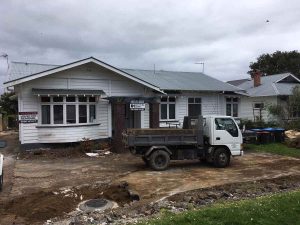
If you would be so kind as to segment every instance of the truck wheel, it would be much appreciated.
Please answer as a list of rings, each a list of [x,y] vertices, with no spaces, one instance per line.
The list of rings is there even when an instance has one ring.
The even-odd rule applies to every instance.
[[[170,157],[168,153],[166,151],[160,150],[156,150],[158,151],[154,151],[150,156],[149,164],[151,168],[157,171],[161,171],[167,169],[168,166],[170,161]]]
[[[223,148],[219,148],[215,150],[214,157],[214,165],[219,168],[223,168],[229,165],[230,161],[230,153],[229,155],[227,151],[225,151],[227,150]]]

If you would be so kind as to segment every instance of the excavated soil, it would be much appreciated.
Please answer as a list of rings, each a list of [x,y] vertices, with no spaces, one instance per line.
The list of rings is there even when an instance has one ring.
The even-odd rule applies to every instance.
[[[127,187],[115,184],[111,186],[105,185],[97,185],[91,186],[85,185],[73,188],[64,188],[54,191],[43,191],[19,197],[5,203],[3,207],[0,210],[0,214],[6,218],[15,217],[14,224],[32,224],[47,220],[54,217],[62,216],[76,209],[76,208],[80,202],[90,199],[105,198],[117,202],[121,206],[130,202],[130,195],[128,194]]]
[[[185,192],[182,192],[161,200],[153,202],[132,202],[122,207],[109,211],[104,214],[92,212],[88,214],[82,213],[76,215],[68,218],[62,219],[57,218],[52,220],[51,224],[55,225],[66,224],[72,224],[72,221],[77,221],[76,224],[85,225],[91,225],[89,221],[93,221],[93,224],[132,224],[138,221],[159,216],[162,209],[169,210],[175,213],[181,212],[186,210],[195,209],[217,202],[224,201],[233,201],[273,194],[274,193],[285,192],[300,189],[300,175],[294,176],[287,176],[270,179],[244,182],[221,185],[207,188],[203,188]],[[88,222],[86,218],[90,218]]]
[[[1,138],[7,140],[8,146],[1,151],[5,155],[4,168],[5,173],[4,180],[4,189],[0,196],[0,225],[18,224],[27,225],[43,224],[50,218],[54,225],[71,224],[78,220],[80,225],[92,224],[85,219],[91,217],[95,224],[108,223],[116,223],[123,224],[134,219],[157,214],[161,208],[180,211],[209,204],[215,201],[245,198],[300,188],[300,159],[269,154],[255,153],[247,153],[242,157],[233,158],[230,166],[226,168],[216,168],[208,164],[199,163],[199,161],[177,161],[171,162],[169,169],[165,171],[153,171],[145,166],[142,160],[129,154],[112,154],[100,158],[86,157],[75,151],[68,149],[49,151],[43,151],[39,153],[28,153],[17,154],[17,139],[16,134],[2,135]],[[104,214],[96,213],[80,213],[72,214],[81,201],[100,197],[115,201],[120,207]],[[125,180],[130,190],[139,194],[140,202],[133,201],[125,185],[123,185]]]

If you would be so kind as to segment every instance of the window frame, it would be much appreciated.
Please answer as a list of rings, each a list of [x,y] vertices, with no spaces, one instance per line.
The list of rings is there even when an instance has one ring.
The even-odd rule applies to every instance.
[[[160,105],[159,109],[160,117],[160,121],[176,121],[176,116],[177,118],[176,111],[176,97],[174,96],[169,96],[165,97],[161,97]],[[167,109],[167,117],[166,119],[162,119],[162,105],[166,105]],[[174,118],[170,118],[170,105],[174,105]],[[170,98],[174,98],[174,101],[170,101]],[[166,99],[166,101],[162,101],[162,99]]]
[[[227,96],[226,98],[225,96],[225,112],[226,116],[230,116],[235,118],[239,117],[239,98],[237,97],[231,97]],[[237,114],[238,115],[234,116],[234,104],[235,105],[237,110]],[[228,115],[227,110],[227,106],[229,105],[230,107],[230,115]],[[227,99],[230,99],[230,101],[227,101]],[[234,99],[237,99],[237,101],[234,101]]]
[[[93,99],[95,96],[74,95],[62,96],[53,95],[51,96],[39,96],[39,107],[38,126],[41,127],[47,127],[52,126],[57,127],[57,126],[61,127],[68,126],[74,126],[89,125],[98,124],[97,109],[97,105],[98,101],[96,96],[95,101],[89,101],[91,96]],[[63,107],[63,123],[58,124],[54,123],[54,105],[62,105]],[[76,119],[75,123],[67,123],[67,105],[74,105],[75,107],[75,119]],[[44,106],[46,105],[50,106],[50,123],[48,124],[43,124],[42,121],[43,121],[42,114],[42,106]],[[86,105],[86,117],[87,119],[85,123],[79,123],[79,105]],[[95,109],[95,120],[92,121],[94,122],[90,122],[89,118],[90,114],[89,109],[90,111],[90,105],[94,105]],[[63,101],[61,102],[56,102],[52,100],[57,97],[63,97]],[[83,96],[88,98],[86,102],[79,102],[79,98]],[[75,97],[75,101],[73,102],[66,101],[67,97]],[[47,102],[41,100],[45,97],[49,97],[51,101]]]
[[[192,97],[188,97],[187,100],[187,115],[190,116],[189,107],[189,105],[200,105],[200,115],[203,115],[202,110],[202,97],[194,96],[190,96]],[[200,99],[200,102],[196,102],[196,99]],[[193,99],[193,102],[189,102],[190,99]]]

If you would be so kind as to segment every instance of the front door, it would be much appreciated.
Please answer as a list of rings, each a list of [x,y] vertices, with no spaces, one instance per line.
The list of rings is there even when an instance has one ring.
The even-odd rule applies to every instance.
[[[126,128],[141,128],[141,111],[137,110],[131,110],[129,104],[126,104]]]

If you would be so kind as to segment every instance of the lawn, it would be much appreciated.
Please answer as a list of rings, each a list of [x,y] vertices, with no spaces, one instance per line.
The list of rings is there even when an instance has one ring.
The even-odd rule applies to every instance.
[[[273,143],[271,144],[258,145],[252,144],[246,144],[245,146],[245,150],[252,150],[258,152],[265,152],[282,155],[294,157],[300,158],[300,149],[292,148],[286,146],[286,145],[279,143]]]
[[[217,204],[198,210],[194,210],[179,214],[163,213],[161,218],[143,222],[139,224],[142,225],[196,225],[268,225],[300,225],[300,190],[292,192],[262,197],[255,199],[226,203],[226,202]]]

